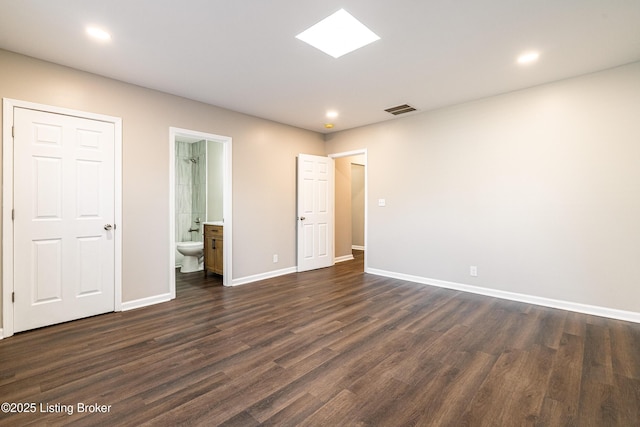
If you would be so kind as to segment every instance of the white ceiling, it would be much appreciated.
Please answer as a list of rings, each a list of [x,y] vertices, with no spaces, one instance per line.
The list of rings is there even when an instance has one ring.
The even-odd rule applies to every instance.
[[[424,111],[613,67],[640,60],[640,0],[323,0],[5,0],[0,0],[0,48],[298,127],[325,133],[326,111],[331,108],[339,112],[333,132],[394,118],[383,109],[406,103]],[[296,35],[342,7],[382,38],[337,60],[296,39]],[[113,34],[110,43],[99,43],[86,37],[85,28],[88,24],[99,25]],[[538,49],[542,56],[536,65],[521,67],[514,62],[519,52]]]

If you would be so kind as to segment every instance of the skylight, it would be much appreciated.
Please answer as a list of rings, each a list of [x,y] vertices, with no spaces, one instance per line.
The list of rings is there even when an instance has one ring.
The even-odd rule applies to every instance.
[[[335,58],[338,58],[344,55],[380,39],[377,35],[350,14],[343,9],[341,9],[308,29],[297,35],[296,38],[305,42],[327,54]]]

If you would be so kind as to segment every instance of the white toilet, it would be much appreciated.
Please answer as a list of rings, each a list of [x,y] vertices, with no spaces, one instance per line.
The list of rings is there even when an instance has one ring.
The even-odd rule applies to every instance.
[[[175,247],[179,253],[183,255],[182,266],[179,272],[186,273],[198,271],[202,271],[204,267],[203,250],[204,246],[203,242],[178,242]]]

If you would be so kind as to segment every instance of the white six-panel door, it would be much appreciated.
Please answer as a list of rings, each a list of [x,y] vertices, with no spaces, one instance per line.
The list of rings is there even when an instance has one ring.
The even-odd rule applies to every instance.
[[[115,132],[113,123],[15,107],[14,115],[14,332],[21,331],[107,312],[114,311],[114,241],[115,197],[114,174]]]
[[[303,154],[299,154],[298,158],[297,185],[298,224],[297,237],[297,271],[304,271],[331,266],[334,262],[334,193],[335,189],[334,162],[333,158]]]

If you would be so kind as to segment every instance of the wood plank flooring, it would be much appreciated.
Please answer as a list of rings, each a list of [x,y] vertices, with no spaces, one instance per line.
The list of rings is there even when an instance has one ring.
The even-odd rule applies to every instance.
[[[286,276],[233,288],[223,288],[218,277],[203,278],[201,273],[179,275],[177,300],[129,312],[113,313],[23,333],[0,341],[0,402],[36,403],[36,413],[0,413],[0,425],[80,425],[376,426],[638,426],[640,418],[640,325],[480,296],[364,274],[361,252],[354,260],[326,269]],[[87,406],[79,413],[78,403],[105,407]],[[108,408],[106,413],[88,412]]]

